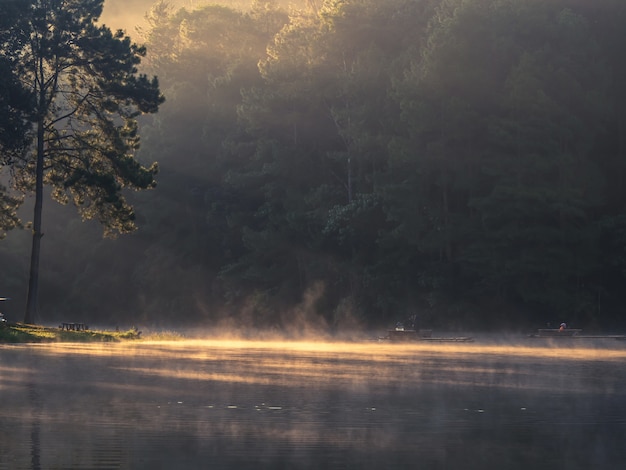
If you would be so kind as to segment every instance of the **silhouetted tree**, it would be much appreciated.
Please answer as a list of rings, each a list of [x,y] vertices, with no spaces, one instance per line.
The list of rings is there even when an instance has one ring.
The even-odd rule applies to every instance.
[[[31,0],[26,11],[8,29],[15,39],[2,53],[11,61],[23,85],[28,88],[33,100],[31,114],[36,133],[34,146],[24,159],[13,163],[18,189],[35,192],[35,200],[29,286],[24,322],[33,323],[37,313],[43,189],[46,184],[51,186],[53,198],[62,203],[73,202],[84,219],[96,219],[103,225],[105,234],[110,236],[135,230],[133,209],[123,195],[124,188],[145,189],[155,186],[156,163],[146,168],[133,158],[139,142],[136,118],[140,113],[155,113],[163,99],[159,90],[157,79],[138,74],[137,67],[146,49],[130,42],[121,30],[113,34],[108,27],[97,24],[105,0]]]

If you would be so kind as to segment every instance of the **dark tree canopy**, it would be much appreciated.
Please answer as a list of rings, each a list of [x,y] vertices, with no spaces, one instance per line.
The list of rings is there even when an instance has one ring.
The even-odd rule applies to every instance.
[[[621,311],[626,270],[626,125],[623,48],[626,43],[626,3],[620,0],[387,0],[351,0],[303,1],[287,10],[284,2],[256,0],[247,6],[209,5],[189,9],[158,1],[148,13],[141,35],[148,49],[141,70],[157,75],[168,100],[156,116],[138,119],[136,112],[152,112],[159,103],[157,84],[135,72],[144,49],[94,23],[100,2],[67,2],[66,12],[81,4],[80,27],[65,28],[72,41],[61,41],[66,78],[48,115],[45,177],[59,200],[74,201],[85,216],[99,218],[112,233],[132,228],[134,214],[120,191],[125,187],[145,188],[153,185],[153,170],[139,165],[134,157],[140,128],[143,154],[160,161],[159,191],[132,197],[142,216],[142,232],[113,246],[80,240],[84,256],[65,268],[71,289],[51,302],[108,319],[161,320],[173,315],[180,319],[278,327],[313,319],[330,327],[391,324],[415,312],[432,327],[522,327],[560,321],[598,329],[626,323]],[[26,187],[33,185],[33,158],[12,167]],[[112,272],[99,266],[117,251],[127,250]],[[123,300],[107,298],[99,283],[124,293]]]
[[[30,106],[29,95],[23,88],[18,76],[15,72],[15,61],[10,56],[0,55],[0,176],[6,176],[10,171],[12,163],[22,156],[28,144],[28,132],[30,128],[27,114]],[[0,50],[14,47],[15,38],[9,29],[11,25],[15,24],[24,13],[27,7],[27,3],[16,0],[2,0],[0,14]],[[19,221],[16,211],[21,202],[21,198],[10,194],[2,179],[0,183],[0,238],[3,238],[7,231],[19,225]]]

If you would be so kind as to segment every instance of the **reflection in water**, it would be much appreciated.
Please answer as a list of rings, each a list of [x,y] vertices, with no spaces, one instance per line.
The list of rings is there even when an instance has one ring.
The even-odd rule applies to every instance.
[[[31,422],[31,432],[30,436],[31,450],[31,466],[32,470],[41,470],[40,459],[40,419],[42,401],[38,391],[34,383],[29,380],[26,384],[26,388],[28,392],[30,408],[32,413]]]
[[[626,429],[626,344],[547,347],[546,343],[505,344],[483,343],[391,345],[377,342],[349,343],[284,342],[199,340],[195,341],[76,345],[0,345],[0,470],[52,468],[72,469],[269,468],[425,468],[434,469],[621,468],[626,458],[622,440]]]

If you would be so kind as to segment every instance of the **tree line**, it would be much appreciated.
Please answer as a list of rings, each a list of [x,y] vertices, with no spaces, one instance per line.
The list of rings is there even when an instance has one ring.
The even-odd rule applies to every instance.
[[[540,325],[561,320],[587,327],[608,328],[625,322],[621,312],[625,267],[626,216],[623,209],[626,135],[623,47],[626,42],[626,6],[620,0],[526,0],[343,0],[309,1],[288,9],[278,2],[256,0],[246,10],[217,4],[182,10],[159,1],[149,11],[140,34],[147,51],[140,70],[157,77],[166,100],[157,114],[137,118],[142,141],[137,161],[159,161],[156,191],[131,195],[140,231],[112,242],[95,238],[92,229],[65,222],[83,241],[77,244],[81,257],[58,267],[63,294],[47,294],[49,310],[85,312],[102,321],[143,321],[232,322],[261,327],[313,322],[339,328],[360,324],[384,325],[415,313],[429,326],[475,328]]]

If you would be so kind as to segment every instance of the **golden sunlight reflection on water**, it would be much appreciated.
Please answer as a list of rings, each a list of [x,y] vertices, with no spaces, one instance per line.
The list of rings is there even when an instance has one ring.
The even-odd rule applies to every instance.
[[[399,361],[431,355],[441,356],[450,355],[481,356],[502,356],[522,358],[538,358],[557,359],[561,361],[596,360],[626,360],[626,341],[612,341],[613,345],[603,342],[602,347],[580,343],[571,343],[564,347],[555,347],[553,343],[482,344],[478,343],[440,343],[422,342],[397,344],[382,342],[275,341],[201,339],[191,340],[157,341],[147,341],[120,343],[72,343],[36,344],[11,347],[46,350],[46,354],[59,355],[74,354],[116,356],[132,354],[154,356],[160,353],[177,354],[186,359],[208,359],[211,355],[236,354],[240,352],[246,354],[256,351],[261,351],[265,354],[274,354],[295,353],[325,357],[357,358],[375,362]]]
[[[199,382],[205,381],[267,385],[279,383],[283,386],[299,387],[303,383],[329,384],[366,383],[370,386],[410,383],[416,385],[428,383],[479,384],[481,380],[492,386],[542,388],[558,387],[559,369],[570,363],[585,363],[586,368],[596,362],[626,362],[626,349],[619,343],[616,348],[598,348],[578,344],[565,348],[542,344],[524,345],[464,343],[443,344],[437,343],[393,344],[377,342],[261,341],[208,339],[204,340],[144,341],[133,343],[78,344],[74,343],[11,346],[50,357],[133,358],[128,361],[109,365],[109,369],[132,374]],[[0,371],[14,377],[24,373],[27,369],[4,369],[0,365]],[[535,362],[543,364],[543,368],[520,368]],[[576,383],[571,390],[580,390],[583,385]],[[150,359],[148,363],[141,362],[141,358]],[[510,379],[498,381],[499,376]],[[583,386],[594,388],[592,383]]]

